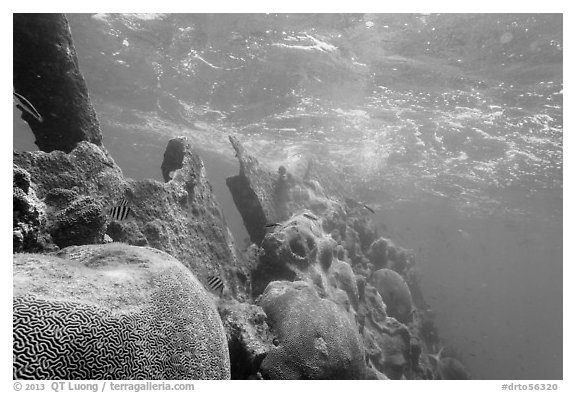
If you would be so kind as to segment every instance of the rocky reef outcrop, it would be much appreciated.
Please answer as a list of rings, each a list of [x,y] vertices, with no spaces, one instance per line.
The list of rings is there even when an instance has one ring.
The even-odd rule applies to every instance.
[[[97,117],[90,101],[86,83],[79,69],[78,61],[68,22],[64,14],[22,14],[14,13],[13,18],[13,84],[15,92],[25,97],[36,109],[42,117],[41,122],[25,111],[22,112],[22,117],[30,126],[36,138],[35,142],[40,150],[47,152],[58,150],[68,153],[81,141],[88,141],[99,146],[102,146],[102,138]]]
[[[106,233],[112,240],[140,246],[151,246],[162,250],[177,258],[202,279],[212,274],[221,275],[228,283],[233,294],[245,292],[247,268],[243,266],[243,258],[238,252],[207,180],[203,163],[183,138],[176,138],[174,143],[178,143],[183,151],[181,168],[173,172],[174,178],[165,184],[152,180],[136,181],[124,178],[121,170],[109,156],[97,146],[88,142],[81,142],[68,154],[61,151],[46,152],[14,152],[14,171],[28,179],[27,194],[15,183],[15,200],[24,202],[15,202],[14,249],[21,251],[36,251],[76,245],[103,243]],[[107,215],[107,211],[124,199],[128,200],[132,213],[128,220],[116,221]],[[23,242],[36,245],[28,247],[22,246]]]
[[[224,330],[213,301],[193,274],[174,258],[159,250],[113,243],[106,245],[72,246],[50,254],[16,254],[14,258],[13,355],[13,378],[20,379],[230,379],[230,363]]]
[[[274,183],[274,176],[261,168],[256,158],[245,153],[245,149],[235,137],[231,136],[230,139],[232,145],[240,162],[240,175],[226,178],[226,183],[230,189],[236,205],[244,221],[245,226],[250,236],[252,242],[258,244],[262,241],[266,232],[264,227],[269,221],[274,222],[281,218],[277,212],[276,203],[274,200],[275,190]]]
[[[237,139],[230,138],[240,163],[240,174],[226,180],[251,238],[258,248],[251,274],[252,294],[267,316],[267,321],[276,339],[276,345],[264,358],[260,371],[263,378],[320,378],[413,379],[442,378],[441,373],[425,354],[437,345],[439,338],[419,286],[414,253],[380,236],[370,217],[370,211],[362,204],[345,195],[345,191],[327,192],[321,182],[321,171],[311,163],[302,177],[289,173],[281,166],[277,172],[266,168],[247,152]],[[326,321],[330,321],[331,329],[327,330]],[[341,337],[346,337],[346,344],[340,341]]]
[[[161,167],[162,174],[165,182],[169,181],[174,177],[174,173],[177,169],[181,169],[183,164],[185,154],[186,146],[186,138],[181,137],[170,140],[164,154],[164,158]]]
[[[43,203],[39,200],[34,191],[34,187],[31,188],[32,184],[29,173],[14,165],[13,170],[13,250],[17,252],[25,250],[35,251],[49,248],[47,243],[51,243],[51,239],[45,240],[45,234],[40,234],[40,229],[45,221],[45,208]]]

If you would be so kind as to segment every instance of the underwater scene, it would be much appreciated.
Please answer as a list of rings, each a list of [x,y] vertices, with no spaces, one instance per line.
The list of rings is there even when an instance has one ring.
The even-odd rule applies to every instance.
[[[492,380],[558,380],[563,378],[563,14],[147,14],[13,14],[13,378],[39,380],[321,379]]]

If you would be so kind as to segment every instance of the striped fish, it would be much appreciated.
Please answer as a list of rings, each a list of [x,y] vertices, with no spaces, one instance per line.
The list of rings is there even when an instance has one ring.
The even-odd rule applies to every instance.
[[[224,288],[224,284],[221,278],[217,276],[213,275],[209,276],[208,275],[207,281],[209,288],[220,295],[223,293]]]
[[[14,92],[13,91],[13,95],[17,101],[17,105],[16,106],[21,110],[28,113],[32,116],[39,122],[43,122],[43,118],[40,114],[30,102],[23,96],[18,93]]]
[[[110,216],[113,220],[122,221],[128,218],[129,214],[131,213],[131,209],[128,205],[128,201],[126,199],[122,199],[119,205],[111,207],[108,212],[109,218]]]

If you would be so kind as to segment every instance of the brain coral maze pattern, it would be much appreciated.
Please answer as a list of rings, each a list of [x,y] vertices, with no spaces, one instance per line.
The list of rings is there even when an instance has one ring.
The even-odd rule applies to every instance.
[[[13,301],[13,379],[191,379],[226,378],[218,351],[214,352],[214,341],[201,337],[203,333],[191,328],[190,313],[181,307],[182,300],[188,300],[178,280],[171,281],[163,280],[162,290],[152,293],[151,305],[144,306],[139,313],[127,314],[115,314],[99,306],[65,301],[43,300],[30,295],[15,297]]]

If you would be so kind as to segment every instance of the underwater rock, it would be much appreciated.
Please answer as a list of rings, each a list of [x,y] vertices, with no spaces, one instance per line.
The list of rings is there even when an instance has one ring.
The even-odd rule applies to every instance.
[[[335,249],[334,252],[336,257],[341,260],[344,261],[348,259],[346,250],[344,248],[340,243]]]
[[[72,39],[68,22],[64,14],[46,14],[14,13],[13,18],[13,82],[14,90],[26,98],[36,109],[42,117],[41,122],[27,112],[22,111],[22,117],[30,126],[36,138],[35,142],[39,149],[45,152],[60,150],[67,153],[72,151],[79,142],[87,141],[102,147],[102,136],[96,114],[91,104],[85,80],[80,72],[75,48]]]
[[[280,218],[276,212],[274,204],[274,186],[275,176],[271,173],[263,169],[256,158],[248,154],[237,138],[230,136],[229,139],[235,151],[240,164],[240,171],[239,175],[226,178],[226,183],[232,194],[235,204],[239,211],[243,219],[245,227],[248,232],[253,243],[260,244],[266,233],[265,224],[277,222]]]
[[[387,307],[388,314],[403,323],[407,323],[410,319],[412,308],[413,310],[411,293],[403,277],[394,271],[389,269],[381,269],[374,272],[372,279],[373,284],[377,289]]]
[[[329,237],[324,237],[326,238],[322,238],[315,243],[318,249],[318,260],[322,268],[327,271],[331,268],[332,262],[335,257],[335,252],[334,251],[336,243],[333,239]]]
[[[64,195],[53,195],[57,188],[61,194],[63,189],[81,195],[91,196],[95,198],[99,195],[106,195],[106,203],[111,199],[119,198],[126,187],[126,182],[119,167],[115,164],[114,160],[99,147],[91,143],[81,141],[69,154],[56,150],[50,153],[40,151],[26,152],[13,152],[13,163],[30,173],[31,180],[35,183],[37,196],[41,199],[48,197],[47,203],[54,203],[54,207],[61,207],[62,203],[58,202]]]
[[[42,225],[45,220],[45,205],[36,197],[29,173],[14,164],[13,169],[13,251],[18,252],[29,250],[40,251],[44,249],[43,245],[39,240]]]
[[[340,203],[327,196],[323,188],[317,180],[304,180],[290,173],[287,173],[285,168],[276,173],[271,172],[263,167],[256,158],[248,153],[237,138],[230,136],[229,138],[240,164],[240,171],[239,175],[227,178],[226,183],[231,192],[236,206],[241,215],[252,242],[260,245],[267,232],[265,225],[287,220],[291,216],[303,210],[308,210],[315,214],[321,215],[327,219],[335,215],[343,215],[344,211]]]
[[[101,144],[101,136],[97,120],[90,103],[85,83],[80,73],[66,18],[61,14],[14,14],[14,88],[34,104],[45,119],[41,123],[24,114],[36,136],[41,152],[14,152],[14,164],[29,173],[37,197],[49,213],[46,222],[33,231],[21,223],[15,226],[14,236],[15,250],[35,251],[39,248],[27,239],[33,237],[50,239],[49,227],[53,230],[62,245],[85,243],[89,241],[100,242],[100,220],[108,208],[126,198],[133,213],[126,222],[113,222],[107,227],[109,237],[136,245],[151,244],[178,258],[199,276],[217,273],[233,281],[237,271],[242,270],[246,276],[250,270],[244,268],[206,177],[204,166],[199,157],[192,153],[189,145],[180,143],[181,151],[179,169],[174,170],[172,182],[165,185],[152,181],[139,182],[124,178],[122,172]],[[89,196],[101,206],[101,211],[97,213],[94,205],[87,210],[75,211],[66,210],[73,200]],[[92,224],[98,224],[93,236],[75,236],[67,240],[64,228],[80,233]],[[15,206],[23,200],[19,191],[15,191]],[[235,291],[238,286],[233,282],[228,284]],[[185,138],[176,138],[172,146]]]
[[[172,180],[171,172],[182,168],[186,147],[187,137],[179,137],[170,140],[164,154],[164,158],[161,167],[162,174],[165,182]]]
[[[381,237],[376,240],[370,245],[367,255],[371,263],[378,269],[387,267],[388,263],[388,249],[393,246],[390,240]]]
[[[46,204],[52,207],[57,210],[63,210],[79,197],[78,193],[76,191],[67,189],[61,188],[56,187],[48,190],[44,200]]]
[[[386,306],[377,290],[368,283],[364,289],[364,296],[359,306],[357,320],[362,321],[361,328],[362,337],[366,351],[367,357],[374,368],[391,379],[400,379],[406,376],[410,370],[410,349],[411,335],[406,326],[400,323],[396,319],[388,317],[386,310]]]
[[[26,171],[22,169],[15,165],[13,165],[13,187],[18,188],[24,192],[24,194],[28,194],[31,182],[30,174]]]
[[[241,303],[235,300],[221,300],[218,305],[218,311],[221,317],[228,342],[228,346],[230,354],[231,372],[232,379],[261,379],[261,375],[259,374],[260,366],[268,351],[274,348],[273,341],[273,337],[266,322],[266,315],[260,306],[245,303]]]
[[[90,143],[80,142],[72,153],[68,154],[58,151],[47,153],[39,151],[31,152],[13,152],[14,176],[19,177],[19,173],[24,172],[28,174],[24,183],[29,190],[27,197],[28,202],[35,200],[33,204],[41,214],[41,222],[35,221],[35,241],[26,243],[19,247],[15,247],[15,251],[32,252],[57,248],[56,244],[61,247],[102,242],[106,227],[106,218],[103,209],[103,201],[107,199],[107,193],[113,194],[125,184],[120,170],[109,156],[98,147]],[[20,202],[20,192],[14,189],[14,211],[18,211],[24,206]],[[15,218],[20,216],[19,212]]]
[[[328,298],[348,309],[352,307],[357,308],[359,294],[353,270],[346,262],[338,260],[333,254],[337,244],[330,236],[324,233],[319,222],[309,219],[310,211],[305,211],[292,217],[265,237],[263,241],[258,261],[252,272],[252,283],[253,297],[260,295],[270,282],[279,280],[292,281],[300,280],[310,283],[322,297]]]
[[[317,243],[320,239],[321,233],[319,227],[302,216],[297,216],[273,232],[268,234],[262,242],[261,251],[256,267],[252,273],[253,297],[260,295],[271,281],[280,280],[292,281],[296,279],[304,279],[307,274],[308,267],[316,263],[317,249]],[[314,269],[319,270],[320,266]]]
[[[388,318],[386,306],[377,290],[371,285],[366,283],[364,287],[362,300],[358,314],[363,316],[373,324],[375,328],[381,332],[385,332],[390,331],[386,326]]]
[[[68,154],[61,151],[46,152],[14,152],[14,162],[19,168],[28,172],[36,194],[48,211],[46,223],[39,229],[38,236],[55,236],[61,246],[84,244],[88,242],[104,243],[104,232],[113,240],[135,245],[151,245],[177,258],[199,277],[204,278],[211,274],[221,275],[233,293],[246,292],[246,283],[239,284],[236,272],[241,271],[245,276],[249,275],[249,268],[245,266],[242,256],[237,250],[206,176],[204,165],[199,157],[193,153],[189,144],[185,145],[181,168],[174,171],[172,181],[165,183],[150,180],[136,181],[124,178],[120,169],[110,157],[96,145],[86,142],[81,142]],[[132,212],[127,220],[117,221],[105,217],[108,209],[122,199],[127,199]],[[36,251],[32,248],[21,247],[21,251]],[[84,201],[91,201],[90,206],[84,205]]]
[[[49,224],[47,229],[51,236],[55,244],[62,248],[73,245],[97,244],[103,243],[106,226],[106,216],[102,210],[102,206],[93,198],[88,196],[84,196],[74,199],[68,206],[61,210],[53,217],[49,218]]]
[[[415,258],[412,250],[410,250],[390,244],[388,248],[388,261],[387,268],[391,269],[402,275],[405,275],[407,269],[415,265]]]
[[[384,268],[391,269],[402,275],[405,275],[406,271],[415,265],[414,251],[395,246],[394,243],[389,239],[381,237],[372,242],[367,253],[371,263],[378,269]]]
[[[113,241],[138,246],[151,246],[159,249],[163,249],[161,241],[151,241],[149,244],[147,236],[140,230],[140,228],[137,223],[133,221],[125,223],[116,221],[109,222],[106,232],[106,235],[110,237]],[[152,223],[146,223],[143,230],[149,229]],[[154,239],[158,240],[148,230],[146,233]],[[167,237],[166,242],[168,243]]]
[[[143,234],[144,238],[149,244],[149,246],[156,248],[162,249],[162,244],[169,244],[168,231],[166,230],[164,221],[160,219],[154,219],[154,220],[147,222],[144,226],[141,233],[139,234]],[[131,233],[123,227],[119,222],[116,226],[121,227],[118,231],[119,232],[118,237]],[[109,231],[113,230],[113,222],[109,226]],[[137,233],[136,236],[140,236]]]
[[[225,333],[218,312],[209,296],[195,276],[178,261],[162,251],[113,243],[114,244],[69,247],[53,254],[14,254],[13,340],[13,379],[20,379],[230,379],[230,363]]]
[[[307,218],[312,212],[308,210],[300,210],[288,219],[269,229],[262,242],[251,277],[253,298],[266,293],[271,282],[279,281],[284,285],[302,281],[322,299],[330,301],[355,321],[356,328],[362,338],[369,365],[374,370],[365,375],[374,378],[378,373],[392,379],[425,379],[431,372],[427,362],[422,363],[421,346],[413,344],[419,342],[417,329],[412,333],[404,323],[411,322],[412,305],[410,292],[401,274],[389,269],[392,279],[387,278],[388,274],[371,274],[378,268],[374,265],[400,267],[403,274],[414,275],[413,263],[409,261],[410,255],[408,251],[395,246],[388,239],[381,239],[371,242],[375,246],[365,252],[373,257],[373,263],[363,254],[358,228],[366,239],[372,238],[375,232],[357,227],[371,221],[337,215],[338,209],[333,209],[328,216],[318,214],[318,220]],[[300,378],[299,372],[287,373],[286,378]],[[392,259],[387,259],[388,253],[393,247]],[[387,246],[378,253],[378,244]],[[357,228],[349,226],[348,222],[356,222]],[[383,255],[387,257],[379,262],[376,258]],[[277,374],[266,374],[269,379]],[[351,265],[338,257],[351,261]],[[382,297],[377,288],[383,291]],[[360,213],[365,214],[365,208]]]
[[[309,288],[315,290],[318,296],[324,300],[329,300],[356,321],[356,328],[360,335],[372,370],[367,372],[366,377],[375,378],[379,375],[392,379],[408,378],[413,379],[422,379],[426,377],[426,369],[420,366],[420,346],[414,345],[415,341],[414,336],[406,326],[395,318],[408,322],[411,309],[410,294],[401,276],[392,270],[392,287],[384,278],[388,276],[382,272],[376,274],[367,282],[368,275],[354,275],[354,271],[349,264],[337,258],[338,254],[342,255],[342,247],[335,246],[333,236],[325,234],[318,222],[306,219],[305,212],[292,217],[268,234],[262,243],[260,257],[252,276],[253,296],[257,296],[273,280],[283,280],[282,285],[289,285],[285,281],[305,282]],[[383,301],[383,297],[374,286],[378,284],[392,294],[386,298],[388,305]],[[407,315],[402,315],[396,310],[404,311],[404,304],[409,304]],[[372,264],[368,263],[368,273],[372,268]],[[389,299],[400,300],[399,305]],[[397,286],[398,278],[403,285]],[[389,317],[387,309],[391,312]]]
[[[268,317],[268,321],[278,340],[278,346],[270,350],[262,363],[261,372],[264,379],[363,379],[365,375],[365,363],[363,346],[354,323],[350,320],[350,315],[332,301],[320,298],[311,284],[300,282],[271,282],[259,302]]]

